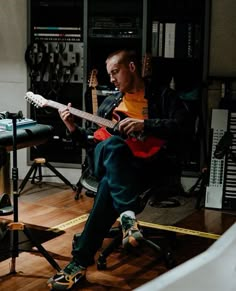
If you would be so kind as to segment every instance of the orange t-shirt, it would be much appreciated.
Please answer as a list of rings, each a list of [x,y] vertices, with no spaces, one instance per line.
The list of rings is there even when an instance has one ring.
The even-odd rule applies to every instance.
[[[144,119],[143,120],[148,118],[148,106],[147,101],[144,97],[144,90],[142,90],[132,94],[128,93],[125,93],[121,102],[115,110],[115,112],[120,112],[124,113],[128,117],[140,119]]]
[[[123,96],[123,100],[121,102],[118,106],[114,111],[114,115],[117,111],[117,114],[122,113],[128,117],[135,118],[143,120],[148,118],[148,106],[147,101],[144,97],[144,90],[133,94],[127,93]],[[158,139],[151,136],[146,139],[141,141],[137,138],[133,137],[127,138],[126,141],[131,150],[136,157],[143,158],[151,157],[153,155],[158,152],[165,142],[164,140]],[[107,137],[107,130],[102,127],[99,132],[98,140],[103,140],[109,137],[110,135],[109,133]]]

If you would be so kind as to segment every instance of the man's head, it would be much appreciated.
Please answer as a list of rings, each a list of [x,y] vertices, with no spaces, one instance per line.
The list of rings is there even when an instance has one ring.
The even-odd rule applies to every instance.
[[[107,72],[110,77],[110,81],[118,88],[118,90],[124,93],[129,92],[131,93],[141,89],[143,85],[142,79],[140,75],[140,68],[136,53],[134,51],[120,50],[109,55],[106,61],[106,66]]]

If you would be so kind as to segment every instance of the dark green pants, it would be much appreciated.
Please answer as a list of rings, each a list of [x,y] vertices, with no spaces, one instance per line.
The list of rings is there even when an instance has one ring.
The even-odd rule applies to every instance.
[[[93,206],[83,231],[78,241],[76,242],[72,252],[74,259],[80,264],[85,267],[94,263],[94,256],[101,245],[108,232],[121,213],[127,210],[131,210],[136,212],[138,200],[137,197],[143,190],[147,188],[147,183],[150,183],[150,178],[153,174],[151,163],[134,157],[130,149],[122,138],[113,135],[112,137],[98,144],[95,149],[94,167],[94,171],[100,182]]]

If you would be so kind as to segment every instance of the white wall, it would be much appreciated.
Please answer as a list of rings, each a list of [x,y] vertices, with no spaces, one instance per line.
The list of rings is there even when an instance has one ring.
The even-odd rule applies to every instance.
[[[27,47],[27,0],[0,0],[0,77],[0,111],[18,112],[20,109],[26,117],[27,115],[27,103],[24,99],[25,92],[27,91],[27,70],[24,58],[25,51]],[[27,165],[27,149],[18,150],[18,162],[19,178],[23,180],[29,168]],[[80,173],[80,169],[64,169],[57,168],[70,182],[74,184],[78,181]],[[48,180],[57,182],[62,181],[57,178],[47,178]],[[45,174],[52,174],[50,170],[45,169]]]
[[[236,77],[236,56],[235,52],[236,40],[236,20],[235,22],[236,0],[212,0],[211,18],[210,43],[210,63],[209,74],[212,76],[223,76]]]

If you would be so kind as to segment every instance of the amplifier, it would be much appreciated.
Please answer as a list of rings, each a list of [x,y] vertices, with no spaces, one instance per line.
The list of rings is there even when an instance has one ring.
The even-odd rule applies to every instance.
[[[95,16],[97,17],[92,17],[89,22],[89,37],[98,38],[140,38],[142,32],[140,19],[137,17],[103,17]]]

